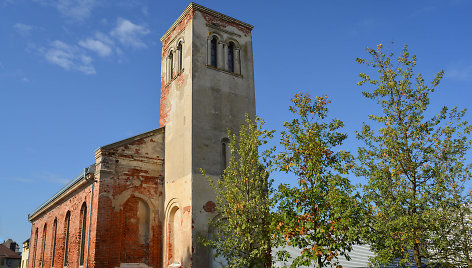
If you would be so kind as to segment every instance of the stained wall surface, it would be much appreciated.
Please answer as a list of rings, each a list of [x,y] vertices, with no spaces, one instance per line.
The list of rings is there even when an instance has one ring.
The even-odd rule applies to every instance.
[[[102,147],[96,152],[97,164],[97,171],[100,182],[98,202],[98,209],[95,256],[94,261],[95,267],[121,267],[131,263],[138,263],[145,264],[151,267],[161,267],[162,259],[162,210],[164,194],[163,184],[164,178],[164,129],[162,128],[117,143]]]
[[[209,267],[211,257],[209,251],[198,244],[198,236],[207,236],[209,220],[215,216],[214,192],[210,187],[206,178],[201,175],[201,168],[211,177],[218,180],[224,166],[222,153],[222,143],[226,138],[228,128],[236,132],[247,114],[253,117],[255,113],[255,106],[251,26],[198,5],[191,4],[161,40],[163,45],[161,72],[161,123],[166,129],[165,151],[166,224],[165,265],[180,265],[184,267]],[[216,65],[212,67],[210,43],[215,36],[217,40],[216,55]],[[179,61],[178,47],[182,41],[183,47],[183,67],[181,72],[178,64],[173,61]],[[230,43],[233,48],[233,69],[229,65]],[[174,65],[169,66],[170,58]]]

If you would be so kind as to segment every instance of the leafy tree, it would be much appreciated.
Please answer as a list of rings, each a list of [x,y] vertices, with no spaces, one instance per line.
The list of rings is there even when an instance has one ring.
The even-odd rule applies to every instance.
[[[229,145],[231,156],[228,167],[224,171],[222,178],[215,181],[209,180],[216,193],[216,211],[218,216],[210,222],[210,226],[214,228],[214,234],[213,238],[203,240],[204,245],[211,247],[215,250],[215,257],[223,257],[226,262],[226,267],[272,267],[271,248],[272,244],[270,230],[270,212],[273,202],[271,198],[272,192],[272,181],[269,177],[269,172],[272,164],[270,156],[274,148],[264,150],[261,154],[258,149],[273,137],[273,131],[263,130],[264,120],[257,118],[252,122],[247,116],[246,124],[242,125],[238,135],[228,131],[230,141]]]
[[[336,119],[328,119],[327,97],[317,97],[313,101],[308,94],[298,94],[292,99],[293,105],[290,110],[297,118],[283,124],[287,130],[281,133],[281,143],[284,149],[278,158],[278,165],[281,171],[295,175],[298,180],[298,185],[293,187],[286,184],[280,185],[277,197],[279,203],[276,223],[276,229],[281,240],[285,242],[281,245],[288,245],[301,249],[301,255],[293,260],[291,267],[316,265],[322,267],[332,264],[336,264],[339,255],[344,255],[349,259],[348,253],[353,244],[357,242],[355,228],[359,218],[359,207],[353,192],[353,187],[346,176],[352,164],[352,156],[347,152],[337,149],[348,136],[340,131],[344,123]],[[281,251],[279,255],[287,261],[287,252]]]
[[[449,267],[472,267],[472,213],[470,195],[462,203],[462,205],[455,207],[450,207],[442,209],[431,215],[434,224],[432,226],[430,238],[431,242],[435,245],[428,257],[428,261],[432,264],[438,264]]]
[[[409,250],[413,252],[413,259],[417,267],[421,267],[432,252],[437,252],[438,247],[437,240],[431,238],[437,218],[432,216],[441,211],[446,211],[460,207],[464,182],[470,178],[470,166],[464,164],[466,152],[470,145],[469,135],[472,127],[463,120],[465,110],[443,108],[436,116],[426,118],[431,94],[438,85],[444,72],[440,71],[433,80],[430,86],[426,85],[421,74],[415,75],[416,56],[410,56],[406,45],[397,59],[393,53],[385,54],[380,44],[376,49],[367,49],[370,60],[357,58],[357,62],[373,69],[372,77],[364,73],[359,74],[362,79],[358,85],[368,88],[361,93],[366,97],[376,102],[380,108],[380,114],[368,116],[376,125],[375,129],[364,123],[362,133],[357,133],[359,139],[365,142],[365,147],[359,149],[359,162],[358,175],[365,176],[367,182],[364,188],[365,202],[371,206],[371,213],[368,218],[367,238],[376,254],[374,262],[387,263],[398,257],[401,266],[411,262]]]

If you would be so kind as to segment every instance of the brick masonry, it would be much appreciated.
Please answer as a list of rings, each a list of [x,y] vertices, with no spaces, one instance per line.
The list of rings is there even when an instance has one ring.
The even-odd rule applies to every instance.
[[[162,267],[162,194],[162,189],[164,170],[163,152],[164,129],[161,128],[127,140],[100,148],[96,154],[97,161],[94,175],[95,179],[90,236],[88,267],[116,267],[128,263],[141,263],[153,267]],[[32,221],[32,240],[29,267],[52,267],[54,221],[57,220],[56,246],[54,252],[54,267],[79,267],[81,239],[81,209],[84,203],[87,209],[84,255],[85,255],[88,241],[89,218],[92,183],[84,180],[82,186],[65,196],[47,211],[35,217]],[[70,214],[68,253],[68,262],[64,264],[65,252],[66,228],[66,215],[69,210]],[[43,259],[44,225],[47,225]],[[34,241],[36,229],[38,232],[38,242]]]

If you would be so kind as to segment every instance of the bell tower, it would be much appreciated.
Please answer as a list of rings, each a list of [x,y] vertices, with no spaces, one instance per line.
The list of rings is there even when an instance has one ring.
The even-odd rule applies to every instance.
[[[215,194],[199,171],[203,168],[210,177],[218,178],[226,165],[227,157],[226,143],[227,129],[238,130],[247,113],[252,117],[255,113],[255,99],[252,42],[251,33],[253,26],[191,2],[181,15],[161,38],[162,44],[160,122],[161,126],[165,126],[165,192],[163,212],[164,221],[163,236],[164,267],[212,267],[209,251],[197,243],[197,236],[209,234],[208,223],[215,215]]]

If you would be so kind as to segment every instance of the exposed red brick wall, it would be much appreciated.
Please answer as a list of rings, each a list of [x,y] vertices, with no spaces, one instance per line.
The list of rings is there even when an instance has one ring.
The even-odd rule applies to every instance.
[[[163,131],[154,135],[147,136],[110,148],[102,148],[98,161],[100,178],[99,211],[97,222],[97,246],[95,250],[95,267],[119,267],[121,263],[144,263],[152,267],[162,267],[162,226],[163,188],[164,168]],[[148,207],[147,217],[143,217],[142,211],[139,210],[140,202]],[[143,232],[144,227],[148,235],[144,238],[139,234]]]
[[[166,38],[162,43],[162,58],[164,59],[167,54],[169,47],[170,42],[172,41],[174,37],[187,27],[187,26],[191,21],[193,18],[194,14],[194,10],[190,10],[185,17],[172,31]]]
[[[96,178],[92,208],[90,208],[90,199],[91,183],[89,182],[65,197],[48,211],[34,218],[32,225],[32,235],[31,252],[37,248],[35,262],[30,254],[29,268],[38,267],[51,267],[54,219],[57,219],[57,228],[54,267],[64,267],[66,214],[70,210],[68,261],[67,267],[79,267],[81,236],[81,208],[84,201],[87,207],[87,214],[92,211],[88,267],[119,267],[121,263],[144,263],[152,267],[162,267],[162,226],[163,178],[164,174],[163,163],[164,155],[163,144],[164,134],[162,128],[140,138],[130,140],[119,145],[102,148],[97,164]],[[47,225],[44,260],[42,256],[43,232],[45,223]],[[87,215],[86,229],[86,240],[88,234],[89,222]],[[36,229],[38,229],[38,238],[36,243],[35,238]],[[140,236],[144,229],[148,236]],[[143,206],[147,214],[143,217]],[[87,253],[85,248],[85,258]]]
[[[33,253],[36,249],[36,259],[33,260],[35,254],[30,254],[29,268],[38,267],[51,267],[52,263],[52,259],[54,224],[54,220],[57,219],[57,223],[56,242],[54,258],[54,267],[62,267],[64,264],[65,232],[65,221],[67,211],[70,211],[69,241],[68,260],[68,267],[78,267],[80,247],[80,222],[81,224],[80,211],[83,203],[85,202],[89,212],[90,207],[90,198],[91,184],[89,183],[73,192],[68,198],[63,200],[52,208],[41,215],[32,222],[32,240],[34,240],[36,228],[38,229],[38,241],[32,241],[30,249]],[[45,239],[44,256],[43,260],[43,245],[44,229],[45,223],[47,226]],[[88,231],[88,214],[87,216],[87,233]],[[93,243],[91,243],[89,248],[93,248]],[[87,247],[87,239],[84,246]]]

